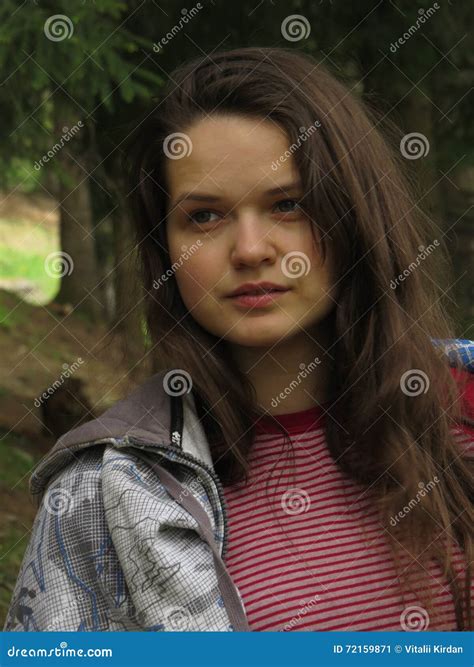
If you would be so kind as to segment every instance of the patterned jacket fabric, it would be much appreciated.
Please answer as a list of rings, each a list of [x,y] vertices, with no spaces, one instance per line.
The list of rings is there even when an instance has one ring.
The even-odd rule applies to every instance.
[[[224,566],[227,534],[225,501],[222,488],[213,468],[209,445],[197,415],[192,392],[182,398],[183,426],[179,433],[173,430],[169,395],[164,390],[163,373],[158,373],[108,410],[102,416],[66,433],[34,470],[30,484],[32,494],[40,503],[18,577],[4,629],[8,631],[248,631],[243,601]],[[474,341],[433,340],[434,345],[442,345],[452,366],[456,364],[470,373],[474,372]],[[147,456],[157,461],[166,472],[161,474],[147,460]]]
[[[154,453],[180,483],[183,497],[194,495],[209,519],[220,554],[224,544],[224,523],[221,497],[209,470],[210,456],[203,433],[194,411],[194,402],[190,394],[185,400],[183,441],[181,450],[188,459],[185,464],[169,442],[159,442],[170,416],[156,411],[157,403],[163,407],[167,400],[156,401],[158,388],[164,394],[161,374],[157,374],[131,395],[111,408],[100,423],[89,422],[63,436],[36,469],[30,483],[33,495],[42,498],[19,574],[4,631],[112,631],[135,630],[164,631],[231,631],[235,629],[229,618],[220,588],[221,583],[210,546],[198,533],[200,527],[196,518],[171,496],[150,466],[138,457],[144,448]],[[145,422],[140,416],[152,413],[153,432]],[[117,415],[127,415],[127,423],[117,423]],[[88,435],[97,435],[82,443],[85,425]],[[241,606],[241,624],[245,630],[245,612]],[[155,403],[155,412],[150,411],[149,400]]]

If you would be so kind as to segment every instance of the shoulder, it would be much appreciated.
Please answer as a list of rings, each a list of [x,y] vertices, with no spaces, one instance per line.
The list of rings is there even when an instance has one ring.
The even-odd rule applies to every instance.
[[[451,374],[457,384],[461,411],[461,421],[453,428],[456,439],[464,456],[470,457],[474,457],[474,341],[463,339],[451,339],[447,341],[443,341],[444,350],[447,356]]]
[[[463,415],[468,421],[473,421],[474,413],[473,405],[474,399],[474,341],[467,339],[436,339],[432,338],[431,340],[435,348],[440,349],[445,356],[450,372],[457,384],[459,390]]]
[[[456,381],[459,391],[459,399],[461,403],[461,421],[453,427],[456,440],[464,456],[470,457],[474,457],[474,374],[462,369],[451,368],[451,373]]]
[[[93,505],[95,511],[103,510],[104,497],[107,491],[119,492],[125,489],[156,492],[161,486],[155,474],[147,463],[134,454],[133,450],[119,450],[110,444],[102,444],[84,450],[77,455],[48,481],[42,497],[42,505],[46,504],[48,509],[63,505],[68,514],[76,515],[79,520],[84,508]]]
[[[463,455],[467,457],[474,457],[474,340],[453,338],[451,339],[432,339],[434,346],[440,348],[445,355],[452,376],[458,388],[458,399],[460,403],[461,421],[452,428],[457,442]]]
[[[88,576],[90,569],[88,554],[97,551],[107,534],[102,519],[100,485],[100,467],[101,453],[95,449],[86,450],[55,474],[44,488],[18,576],[4,630],[13,631],[75,630],[80,629],[88,594],[94,594],[96,582]]]
[[[446,356],[451,367],[461,369],[472,374],[474,373],[474,341],[469,339],[454,338],[446,339],[440,339],[432,338],[431,340],[434,346],[441,349]]]
[[[15,631],[32,631],[123,630],[127,621],[131,599],[123,590],[124,576],[119,556],[112,541],[104,498],[104,471],[119,466],[121,481],[136,478],[137,469],[133,470],[133,457],[123,456],[112,447],[103,445],[83,450],[53,475],[45,485],[18,576],[4,630]],[[117,598],[121,598],[120,609],[116,609]]]
[[[58,470],[54,472],[41,489],[41,506],[54,513],[56,506],[59,511],[62,507],[64,512],[71,513],[78,510],[85,499],[90,499],[96,496],[99,490],[103,461],[104,446],[90,447],[75,455],[71,460]]]

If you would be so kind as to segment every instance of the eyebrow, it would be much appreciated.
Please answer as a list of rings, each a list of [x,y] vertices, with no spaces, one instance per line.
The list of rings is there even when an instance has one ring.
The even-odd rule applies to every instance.
[[[171,204],[171,208],[175,207],[183,201],[219,201],[223,198],[218,196],[190,191],[182,194]],[[302,190],[302,186],[300,182],[291,182],[293,183],[283,184],[262,193],[266,196],[272,196],[284,193],[288,193]]]

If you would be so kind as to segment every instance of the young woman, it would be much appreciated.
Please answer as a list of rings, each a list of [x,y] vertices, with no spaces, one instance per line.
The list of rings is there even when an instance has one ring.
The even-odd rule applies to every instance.
[[[449,277],[441,230],[421,210],[402,172],[405,159],[382,138],[379,118],[320,65],[301,53],[284,49],[246,48],[218,53],[184,65],[171,75],[168,90],[138,127],[130,143],[126,163],[136,228],[150,345],[149,350],[161,370],[99,418],[65,434],[35,470],[30,487],[41,503],[10,609],[5,630],[245,630],[266,631],[472,629],[472,459],[469,454],[474,437],[472,406],[472,342],[455,340],[452,325],[440,302]]]

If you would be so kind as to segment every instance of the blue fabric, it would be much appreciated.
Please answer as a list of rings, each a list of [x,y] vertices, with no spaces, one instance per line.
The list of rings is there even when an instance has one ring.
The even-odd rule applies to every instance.
[[[451,367],[462,367],[470,373],[474,373],[474,341],[466,339],[439,339],[431,338],[433,344],[443,348],[448,358]]]

